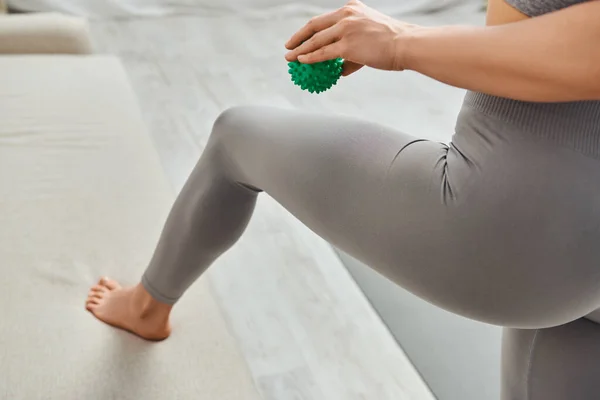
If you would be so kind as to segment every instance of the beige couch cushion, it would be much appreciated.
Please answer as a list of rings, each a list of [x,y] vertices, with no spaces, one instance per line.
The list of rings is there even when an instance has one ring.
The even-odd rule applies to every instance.
[[[14,400],[175,400],[258,400],[252,380],[204,280],[198,282],[175,309],[173,336],[162,343],[149,343],[101,324],[83,309],[88,287],[104,273],[132,283],[136,282],[148,261],[173,198],[173,193],[165,181],[157,155],[143,126],[134,96],[119,62],[110,56],[15,56],[0,58],[0,331],[0,398]]]
[[[0,54],[87,54],[92,52],[92,47],[88,24],[86,19],[53,13],[41,13],[37,14],[9,14],[0,18]]]

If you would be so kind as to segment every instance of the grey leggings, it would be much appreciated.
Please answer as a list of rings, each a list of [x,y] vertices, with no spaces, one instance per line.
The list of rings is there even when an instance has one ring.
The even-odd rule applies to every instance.
[[[173,207],[153,258],[141,282],[155,299],[174,304],[211,263],[237,241],[251,217],[258,194],[264,190],[314,232],[423,299],[462,316],[504,326],[503,400],[580,400],[600,398],[600,326],[583,317],[600,306],[600,164],[596,156],[562,144],[552,138],[516,126],[464,104],[451,145],[418,139],[380,125],[349,118],[257,107],[233,108],[218,117],[206,148]]]

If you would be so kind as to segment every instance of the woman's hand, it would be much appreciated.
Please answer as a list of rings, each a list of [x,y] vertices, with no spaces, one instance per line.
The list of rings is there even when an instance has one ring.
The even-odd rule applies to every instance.
[[[358,0],[351,0],[343,7],[335,11],[311,19],[308,23],[289,39],[285,46],[290,50],[286,55],[288,62],[297,60],[303,63],[315,63],[340,57],[345,60],[343,75],[348,75],[356,71],[365,65],[382,70],[404,70],[405,41],[416,26],[398,21],[366,6]]]

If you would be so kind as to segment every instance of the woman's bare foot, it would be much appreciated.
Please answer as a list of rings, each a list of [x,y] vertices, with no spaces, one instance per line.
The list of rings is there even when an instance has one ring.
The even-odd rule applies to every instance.
[[[86,303],[86,309],[96,316],[100,320],[112,326],[126,330],[148,340],[164,340],[170,335],[171,329],[169,322],[169,316],[172,306],[154,300],[141,284],[134,287],[126,288],[121,287],[117,282],[108,278],[101,278],[98,283],[91,288]]]

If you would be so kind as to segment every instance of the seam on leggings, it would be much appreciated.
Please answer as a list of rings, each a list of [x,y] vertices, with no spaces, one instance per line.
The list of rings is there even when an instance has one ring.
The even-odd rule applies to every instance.
[[[420,142],[425,142],[429,140],[425,139],[414,139],[407,143],[399,149],[391,161],[388,167],[386,172],[386,176],[387,176],[395,163],[396,160],[399,156],[401,152],[409,146],[415,143]]]
[[[451,202],[453,202],[456,200],[449,174],[448,155],[450,147],[446,146],[443,151],[443,153],[438,160],[436,164],[436,168],[441,164],[442,171],[441,182],[441,189],[440,187],[442,204],[446,206]]]
[[[526,386],[525,384],[526,392],[526,396],[525,400],[532,400],[531,393],[531,383],[530,379],[532,374],[533,364],[533,359],[536,343],[537,345],[538,333],[541,331],[538,329],[536,329],[530,346],[528,359],[528,363],[526,375]]]

